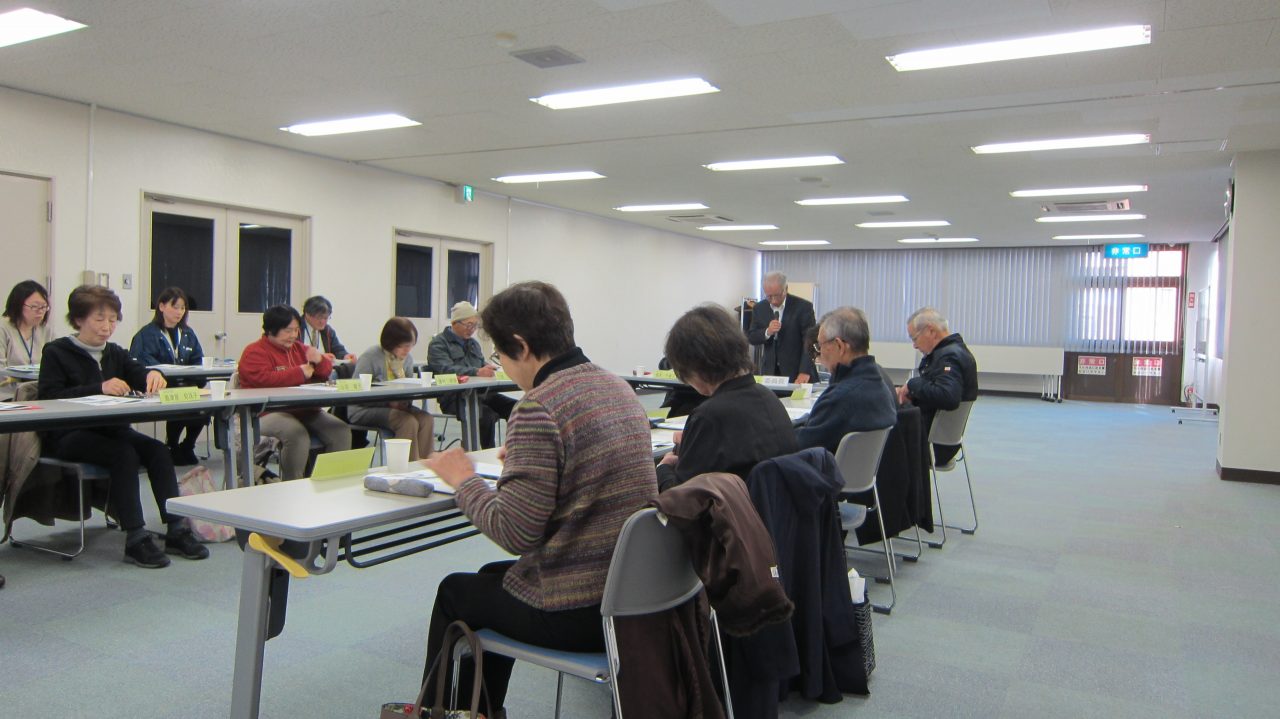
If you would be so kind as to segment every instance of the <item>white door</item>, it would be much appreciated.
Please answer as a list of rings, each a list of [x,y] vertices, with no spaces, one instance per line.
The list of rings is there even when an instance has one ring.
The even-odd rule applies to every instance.
[[[425,360],[425,345],[429,338],[448,325],[449,310],[458,301],[466,300],[477,306],[492,295],[491,249],[488,244],[441,238],[405,230],[396,230],[394,234],[395,279],[392,298],[395,314],[411,319],[418,330],[420,348],[415,353]]]
[[[261,335],[261,313],[272,304],[295,304],[305,299],[308,284],[305,221],[295,218],[147,196],[144,204],[143,241],[143,265],[139,296],[146,299],[138,309],[139,325],[151,320],[156,295],[167,286],[179,286],[188,294],[190,310],[189,321],[200,340],[206,356],[237,359],[244,347]]]
[[[4,217],[1,245],[8,249],[0,266],[0,304],[4,301],[13,285],[25,280],[35,280],[50,291],[52,308],[49,321],[59,334],[64,334],[66,330],[59,318],[65,315],[65,295],[71,288],[51,288],[49,274],[49,230],[51,218],[50,183],[47,179],[4,173],[0,173],[0,217]]]

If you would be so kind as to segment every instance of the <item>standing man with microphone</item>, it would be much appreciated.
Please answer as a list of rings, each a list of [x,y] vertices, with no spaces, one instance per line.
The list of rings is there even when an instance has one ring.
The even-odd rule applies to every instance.
[[[761,371],[765,375],[786,376],[792,383],[809,383],[817,373],[804,346],[804,338],[807,332],[817,324],[812,303],[802,298],[789,294],[786,276],[776,271],[765,274],[762,284],[764,300],[755,305],[748,337],[751,345],[763,345],[764,349]]]

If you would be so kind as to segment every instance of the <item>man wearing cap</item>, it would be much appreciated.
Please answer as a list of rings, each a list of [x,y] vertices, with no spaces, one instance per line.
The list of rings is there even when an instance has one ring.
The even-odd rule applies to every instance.
[[[453,306],[449,316],[450,326],[431,339],[428,348],[428,369],[436,374],[454,374],[461,376],[495,377],[497,367],[485,359],[481,345],[474,337],[480,322],[478,310],[469,302],[462,300]],[[495,447],[495,426],[498,418],[507,419],[516,402],[498,392],[487,391],[479,396],[480,406],[479,428],[481,448]],[[460,418],[464,407],[455,393],[441,398],[439,402],[442,410]]]

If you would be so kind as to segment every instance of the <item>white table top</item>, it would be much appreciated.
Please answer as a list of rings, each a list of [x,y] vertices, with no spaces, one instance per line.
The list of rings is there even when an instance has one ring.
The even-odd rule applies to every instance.
[[[292,540],[310,541],[347,534],[355,531],[450,509],[456,506],[453,495],[438,494],[425,498],[371,491],[364,488],[364,474],[321,480],[302,479],[169,499],[166,508],[172,513]]]

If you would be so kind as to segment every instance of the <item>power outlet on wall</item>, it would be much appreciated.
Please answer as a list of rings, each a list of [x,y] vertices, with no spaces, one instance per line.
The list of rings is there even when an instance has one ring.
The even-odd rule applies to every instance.
[[[129,290],[133,289],[133,274],[122,274],[122,289]]]

